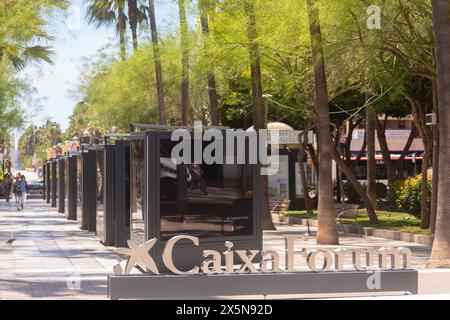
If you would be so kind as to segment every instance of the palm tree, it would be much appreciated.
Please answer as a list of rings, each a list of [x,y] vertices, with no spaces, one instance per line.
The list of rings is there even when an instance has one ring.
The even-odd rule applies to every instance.
[[[215,126],[219,125],[218,106],[218,102],[217,93],[215,72],[214,71],[214,67],[210,67],[208,71],[208,89],[210,102],[211,120],[212,125]],[[207,38],[210,32],[209,25],[208,16],[208,12],[213,6],[211,0],[199,0],[199,7],[201,26],[203,35]]]
[[[53,63],[54,53],[51,49],[51,46],[41,44],[42,42],[46,44],[53,41],[54,37],[47,32],[47,22],[43,17],[43,13],[48,10],[59,9],[66,10],[68,3],[66,0],[48,0],[46,1],[40,0],[26,2],[24,1],[0,1],[1,30],[0,33],[0,62],[5,61],[13,66],[17,70],[23,70],[27,64],[33,62],[39,63],[44,62],[51,64]]]
[[[166,123],[165,100],[164,99],[164,86],[162,73],[162,69],[160,57],[160,51],[158,35],[155,13],[155,9],[154,0],[149,0],[149,15],[151,32],[152,38],[152,42],[153,54],[155,66],[156,81],[157,91],[157,96],[159,111],[159,123],[164,126]]]
[[[40,63],[41,62],[45,62],[51,64],[53,64],[54,53],[49,46],[34,45],[30,46],[26,44],[9,43],[8,45],[0,45],[0,62],[4,58],[12,64],[14,68],[18,71],[23,70],[27,64],[34,62]],[[53,40],[49,37],[46,37],[47,40]]]
[[[190,58],[188,26],[187,22],[186,11],[186,5],[185,0],[178,0],[179,10],[180,23],[181,39],[182,61],[182,76],[181,89],[182,93],[181,98],[181,119],[184,126],[188,125],[189,117],[189,72]]]
[[[248,48],[249,52],[251,70],[253,117],[254,129],[256,132],[266,128],[265,107],[263,93],[259,47],[256,41],[257,37],[256,18],[255,9],[253,0],[244,0],[244,7],[247,18],[247,36],[249,44]],[[264,175],[262,178],[263,192],[261,201],[262,215],[262,224],[263,230],[275,230],[269,206],[268,181],[268,176]]]
[[[318,126],[319,163],[318,182],[318,219],[317,244],[339,244],[336,222],[336,214],[333,197],[332,176],[332,148],[335,148],[331,143],[330,118],[328,100],[328,91],[323,52],[321,29],[317,5],[315,0],[307,0],[309,18],[311,41],[312,55],[314,63],[315,85],[315,105],[318,117]]]
[[[125,0],[86,0],[89,4],[87,10],[86,16],[89,24],[93,24],[97,29],[103,26],[109,27],[115,24],[120,40],[120,52],[122,60],[126,60],[126,22],[127,18],[124,11],[125,9]]]
[[[137,0],[128,0],[128,13],[130,28],[132,33],[132,37],[133,47],[135,51],[138,47],[137,29],[138,23],[138,5]]]
[[[432,0],[433,18],[433,23],[435,38],[437,69],[437,90],[439,117],[439,127],[440,143],[439,172],[435,173],[439,175],[438,188],[437,213],[435,235],[431,256],[428,265],[429,268],[444,267],[450,268],[450,181],[449,177],[450,171],[450,91],[447,89],[450,88],[450,43],[448,40],[450,37],[450,28],[449,5],[448,0]]]

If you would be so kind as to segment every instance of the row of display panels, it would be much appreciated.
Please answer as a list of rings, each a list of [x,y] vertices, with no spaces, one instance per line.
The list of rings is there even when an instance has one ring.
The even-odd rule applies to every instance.
[[[203,162],[195,164],[175,164],[172,160],[172,151],[178,142],[171,140],[170,132],[150,132],[132,133],[128,140],[118,140],[109,145],[82,146],[81,150],[47,162],[44,171],[46,191],[45,195],[47,202],[54,204],[60,193],[65,201],[57,201],[56,205],[60,212],[65,212],[69,219],[78,221],[81,228],[98,235],[105,245],[126,246],[126,239],[132,239],[141,243],[153,238],[158,238],[157,245],[153,248],[155,257],[160,257],[165,241],[177,235],[190,235],[200,238],[200,246],[196,247],[189,243],[180,243],[174,250],[174,261],[181,266],[188,266],[200,260],[204,249],[224,250],[224,241],[233,241],[236,249],[262,249],[261,214],[260,206],[262,177],[259,173],[260,165],[236,161],[232,162],[208,164]],[[202,142],[202,152],[212,142]],[[156,258],[156,263],[164,270],[163,262]]]
[[[43,169],[44,175],[44,200],[53,207],[57,208],[59,213],[65,214],[66,218],[78,222],[81,229],[91,232],[98,236],[104,245],[122,247],[127,246],[127,241],[130,237],[129,224],[129,208],[127,211],[127,199],[129,199],[129,191],[126,187],[129,182],[129,168],[127,171],[127,163],[129,163],[130,145],[129,141],[120,140],[108,145],[84,146],[77,152],[72,151],[64,155],[46,162]]]

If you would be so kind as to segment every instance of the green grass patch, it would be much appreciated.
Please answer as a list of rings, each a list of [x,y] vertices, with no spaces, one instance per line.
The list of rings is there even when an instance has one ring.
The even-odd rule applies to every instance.
[[[377,211],[377,215],[379,220],[379,223],[375,225],[371,224],[368,217],[365,209],[361,209],[359,212],[357,223],[364,227],[372,227],[380,229],[386,229],[390,230],[415,234],[419,234],[430,235],[429,230],[424,230],[420,228],[420,220],[412,215],[403,212],[387,211]],[[289,217],[296,218],[304,219],[308,218],[307,212],[305,211],[289,211],[288,213]],[[317,219],[317,211],[314,211],[312,215],[309,218],[312,219]],[[354,220],[348,219],[343,219],[344,223],[354,223]]]

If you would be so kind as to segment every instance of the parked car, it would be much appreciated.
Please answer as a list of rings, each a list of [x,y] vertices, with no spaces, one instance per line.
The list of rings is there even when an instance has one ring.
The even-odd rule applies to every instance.
[[[27,198],[34,199],[43,197],[44,188],[44,184],[43,180],[36,180],[38,181],[34,181],[28,182],[27,193]]]

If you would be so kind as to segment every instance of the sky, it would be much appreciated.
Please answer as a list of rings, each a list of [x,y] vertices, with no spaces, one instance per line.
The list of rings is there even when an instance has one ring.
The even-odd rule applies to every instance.
[[[40,103],[42,107],[40,111],[30,117],[29,124],[41,125],[48,117],[60,124],[63,130],[67,128],[70,116],[77,101],[76,97],[70,93],[76,86],[83,58],[92,56],[100,49],[107,45],[119,43],[114,30],[105,28],[97,29],[93,26],[88,25],[85,16],[86,9],[85,0],[71,0],[71,6],[66,17],[55,17],[49,31],[57,37],[53,45],[53,50],[56,54],[53,65],[31,66],[24,70],[22,76],[28,79],[36,90],[34,98],[41,99]],[[172,1],[162,0],[156,0],[155,7],[158,25],[163,25],[168,21],[176,18],[177,11]]]

